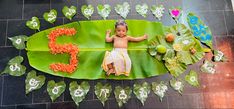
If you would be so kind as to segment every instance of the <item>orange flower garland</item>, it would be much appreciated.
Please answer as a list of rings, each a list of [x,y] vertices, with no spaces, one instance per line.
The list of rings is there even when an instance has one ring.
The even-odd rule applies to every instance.
[[[51,64],[49,68],[56,72],[59,71],[64,72],[71,73],[75,71],[78,63],[77,55],[79,51],[78,47],[72,44],[66,44],[60,45],[62,44],[56,44],[56,38],[63,35],[70,36],[72,36],[76,34],[76,30],[73,28],[57,28],[59,29],[52,30],[49,34],[48,36],[49,40],[49,44],[50,52],[53,54],[63,53],[67,53],[71,56],[69,64],[57,63]]]

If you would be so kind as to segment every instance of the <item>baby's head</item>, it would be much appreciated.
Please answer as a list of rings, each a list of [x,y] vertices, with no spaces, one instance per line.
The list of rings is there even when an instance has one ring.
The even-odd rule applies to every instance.
[[[120,37],[125,37],[128,30],[128,27],[125,21],[123,20],[118,20],[115,25],[115,31],[117,36]]]

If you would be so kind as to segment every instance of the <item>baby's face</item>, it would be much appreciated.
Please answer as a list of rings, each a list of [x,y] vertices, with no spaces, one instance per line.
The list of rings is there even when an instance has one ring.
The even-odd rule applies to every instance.
[[[127,32],[126,26],[120,25],[118,25],[116,29],[116,35],[119,37],[125,37]]]

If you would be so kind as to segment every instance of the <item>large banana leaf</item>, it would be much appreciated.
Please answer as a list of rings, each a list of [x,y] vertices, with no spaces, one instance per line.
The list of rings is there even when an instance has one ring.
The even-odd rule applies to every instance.
[[[30,65],[36,69],[53,75],[71,78],[82,79],[99,79],[103,78],[110,79],[133,79],[144,78],[163,74],[167,72],[167,71],[163,63],[157,60],[153,59],[147,52],[147,40],[140,42],[129,42],[128,52],[132,62],[132,69],[129,77],[123,76],[116,76],[112,75],[107,77],[101,67],[104,56],[106,50],[111,50],[113,45],[110,43],[105,42],[105,31],[108,29],[112,29],[114,31],[115,20],[99,20],[95,21],[85,21],[75,22],[68,24],[48,29],[37,33],[31,36],[28,41],[26,50],[28,51],[27,53],[29,60]],[[62,72],[53,72],[49,67],[50,64],[59,62],[62,63],[69,63],[69,58],[70,58],[68,54],[60,54],[54,55],[49,52],[48,43],[48,38],[47,36],[51,30],[53,30],[56,28],[60,28],[63,27],[74,28],[77,30],[77,34],[72,37],[61,37],[57,38],[57,43],[63,44],[66,43],[72,43],[78,46],[80,51],[78,55],[79,59],[79,64],[77,70],[71,74],[66,73]],[[152,22],[140,20],[126,20],[129,27],[128,34],[132,36],[137,37],[145,34],[149,34],[148,40],[152,40],[154,36],[163,34],[163,27],[161,23],[156,22]]]

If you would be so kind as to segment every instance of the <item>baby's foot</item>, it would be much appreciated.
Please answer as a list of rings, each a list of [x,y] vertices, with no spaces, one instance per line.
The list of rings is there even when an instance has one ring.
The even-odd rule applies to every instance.
[[[114,72],[114,69],[109,69],[107,72],[107,76],[111,75],[110,74]]]

